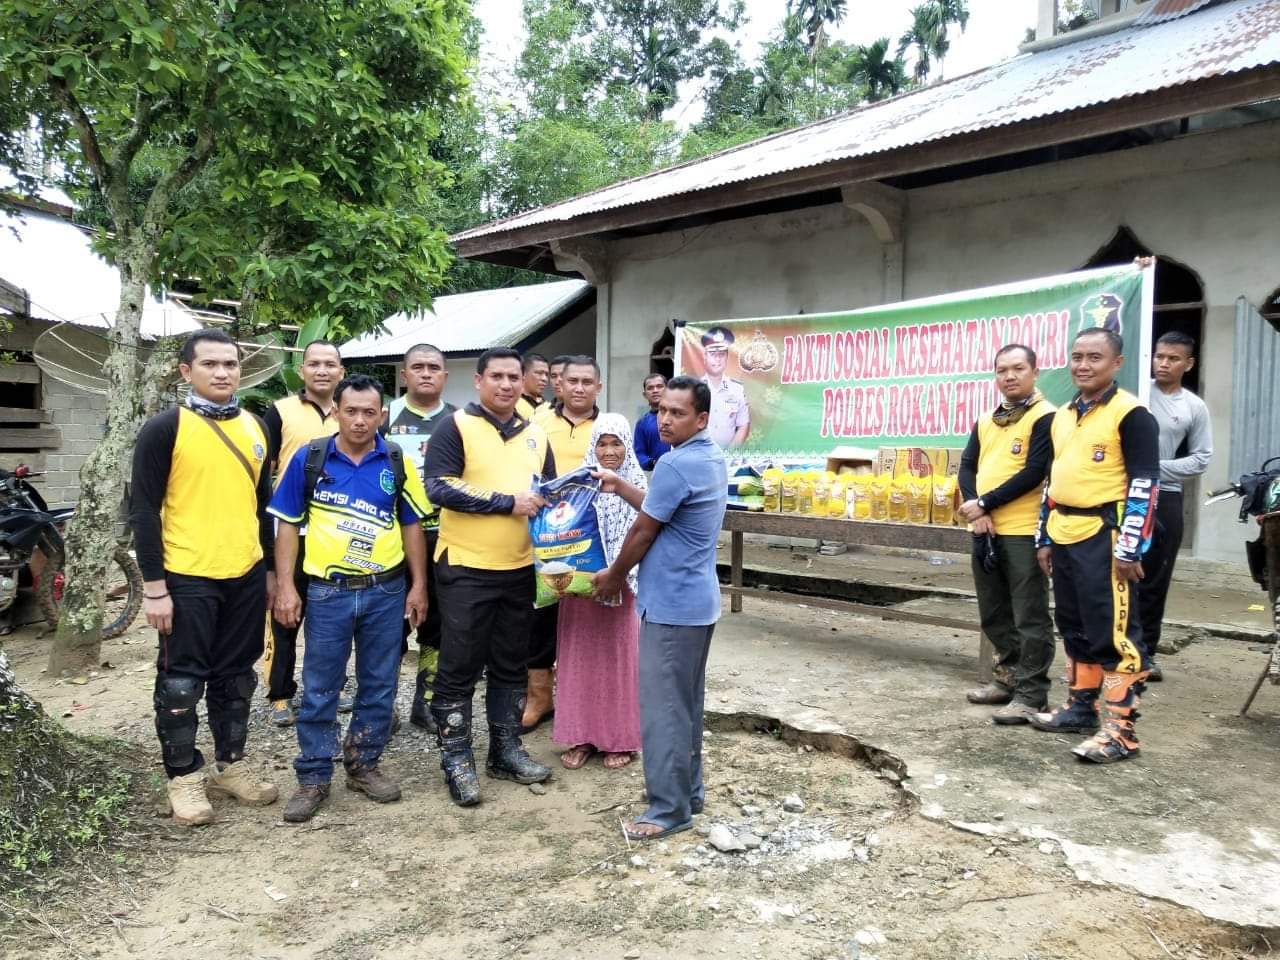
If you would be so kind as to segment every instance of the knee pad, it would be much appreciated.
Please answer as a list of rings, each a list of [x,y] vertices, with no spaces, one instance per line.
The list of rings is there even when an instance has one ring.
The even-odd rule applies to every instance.
[[[163,712],[177,716],[186,711],[193,712],[203,693],[205,685],[203,681],[196,677],[180,674],[159,674],[156,681],[154,697],[157,713]]]
[[[157,677],[154,699],[156,732],[161,743],[164,760],[169,767],[181,769],[189,766],[194,762],[197,725],[196,707],[204,690],[204,683],[197,678],[178,674],[162,674]]]
[[[251,671],[211,681],[208,706],[210,727],[214,737],[218,760],[233,761],[242,758],[246,741],[251,698],[257,683],[256,674]]]

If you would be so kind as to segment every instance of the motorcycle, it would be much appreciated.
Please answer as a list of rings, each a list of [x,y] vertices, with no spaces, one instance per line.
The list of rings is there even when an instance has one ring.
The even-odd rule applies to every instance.
[[[0,633],[10,632],[9,615],[23,588],[34,590],[36,602],[48,623],[56,627],[64,589],[66,552],[62,531],[75,514],[72,508],[51,510],[29,480],[41,474],[20,463],[14,471],[0,469]],[[113,552],[105,592],[105,606],[101,637],[108,640],[123,634],[137,617],[142,605],[143,581],[140,569],[125,545],[118,543]]]
[[[1245,544],[1251,575],[1267,593],[1272,614],[1273,644],[1266,668],[1262,671],[1240,711],[1241,716],[1246,715],[1265,679],[1280,686],[1280,457],[1272,457],[1261,465],[1258,471],[1246,474],[1227,486],[1210,492],[1205,502],[1205,506],[1236,498],[1240,499],[1239,519],[1243,524],[1253,517],[1259,525],[1259,537]]]

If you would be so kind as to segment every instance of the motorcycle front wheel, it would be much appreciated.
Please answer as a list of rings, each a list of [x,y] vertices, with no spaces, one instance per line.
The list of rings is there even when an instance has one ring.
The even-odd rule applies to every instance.
[[[139,566],[126,548],[117,546],[108,568],[103,623],[101,635],[102,640],[115,638],[125,633],[137,617],[143,602],[143,578]],[[57,556],[47,560],[38,585],[36,595],[40,608],[49,624],[56,628],[65,585],[64,556]]]

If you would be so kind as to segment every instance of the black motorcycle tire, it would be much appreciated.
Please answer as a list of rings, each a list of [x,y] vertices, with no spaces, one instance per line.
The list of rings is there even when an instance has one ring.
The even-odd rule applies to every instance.
[[[113,552],[112,561],[123,575],[124,586],[127,591],[124,604],[110,621],[104,621],[101,633],[102,640],[112,639],[125,633],[133,623],[141,610],[143,599],[143,577],[136,561],[125,547],[119,547]],[[53,593],[57,575],[62,569],[65,558],[59,555],[48,559],[37,588],[36,599],[47,622],[56,628],[59,616],[59,602]]]

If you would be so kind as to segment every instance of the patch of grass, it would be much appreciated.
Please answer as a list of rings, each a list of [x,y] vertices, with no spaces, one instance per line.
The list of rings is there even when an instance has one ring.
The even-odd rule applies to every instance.
[[[20,694],[0,697],[0,893],[16,893],[83,848],[100,847],[128,823],[127,810],[134,776],[125,763],[123,745],[104,739],[73,736],[47,717],[34,702]]]

